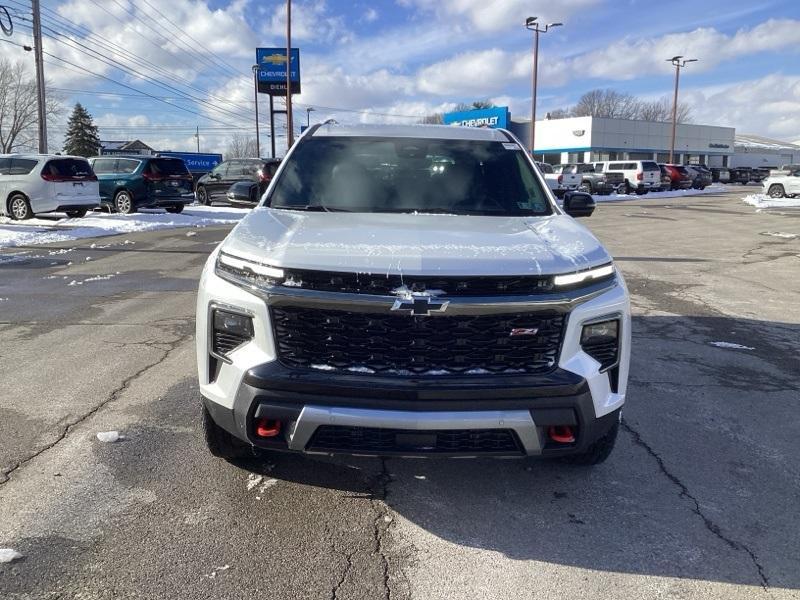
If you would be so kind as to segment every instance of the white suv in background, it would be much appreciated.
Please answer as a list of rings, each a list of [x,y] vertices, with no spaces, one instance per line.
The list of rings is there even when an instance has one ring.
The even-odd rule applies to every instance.
[[[17,220],[28,219],[39,213],[64,212],[70,217],[78,218],[84,216],[88,210],[98,207],[100,203],[98,180],[87,160],[82,157],[36,154],[0,155],[0,213]]]
[[[655,161],[641,160],[621,160],[617,161],[594,162],[595,170],[605,173],[622,173],[624,180],[626,193],[634,192],[638,194],[644,194],[650,191],[660,191],[661,187],[661,173],[660,168]]]

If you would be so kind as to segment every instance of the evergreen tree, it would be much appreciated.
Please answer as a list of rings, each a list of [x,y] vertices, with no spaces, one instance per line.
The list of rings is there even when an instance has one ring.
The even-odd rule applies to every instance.
[[[79,103],[77,103],[68,121],[64,145],[64,150],[65,154],[88,157],[98,155],[100,147],[100,142],[98,134],[98,127],[94,125],[92,117],[86,109]]]

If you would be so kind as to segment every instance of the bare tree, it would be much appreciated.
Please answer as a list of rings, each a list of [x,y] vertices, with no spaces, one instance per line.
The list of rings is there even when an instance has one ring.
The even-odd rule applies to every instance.
[[[432,113],[434,114],[427,115],[421,118],[419,122],[421,124],[443,124],[443,117],[442,113]]]
[[[13,63],[8,59],[0,58],[0,154],[27,148],[36,148],[38,135],[37,126],[38,113],[37,108],[37,96],[35,79],[29,76],[23,63]],[[59,97],[48,92],[46,111],[47,117],[59,117],[63,109]]]
[[[575,116],[588,116],[629,119],[636,118],[638,101],[633,95],[616,91],[611,89],[595,89],[583,94],[573,110]]]
[[[639,102],[639,110],[636,118],[640,120],[659,122],[671,122],[672,118],[672,100],[668,97],[664,97],[658,100]],[[678,122],[684,123],[691,122],[691,108],[683,102],[679,102],[677,108],[676,117]]]
[[[461,112],[462,111],[491,108],[495,107],[495,104],[488,100],[476,100],[469,104],[467,103],[460,103],[456,106],[455,111]]]
[[[236,158],[249,158],[258,157],[258,152],[257,143],[255,137],[250,137],[239,134],[234,134],[230,139],[226,148],[225,157],[226,160]]]
[[[575,116],[574,109],[570,107],[571,108],[561,108],[553,110],[546,114],[549,115],[549,119],[555,120],[556,119],[560,119],[569,118]]]

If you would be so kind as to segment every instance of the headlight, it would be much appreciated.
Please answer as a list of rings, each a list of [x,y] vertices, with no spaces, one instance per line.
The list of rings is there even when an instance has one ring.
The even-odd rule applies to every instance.
[[[601,279],[611,276],[615,273],[615,268],[613,264],[610,264],[576,273],[556,275],[553,280],[554,286],[558,288],[594,280]]]
[[[583,350],[600,363],[600,370],[604,371],[616,365],[619,357],[619,342],[620,320],[616,318],[585,324],[582,329],[580,343]]]
[[[264,287],[271,287],[279,284],[283,281],[284,273],[282,269],[246,260],[220,252],[215,265],[215,273],[222,278],[235,283],[247,286]]]

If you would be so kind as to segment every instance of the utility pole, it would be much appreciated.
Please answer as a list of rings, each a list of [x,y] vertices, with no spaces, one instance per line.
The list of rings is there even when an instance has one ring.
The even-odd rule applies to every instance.
[[[275,126],[274,112],[274,102],[273,95],[269,93],[270,119],[270,128],[271,150],[271,157],[274,159],[276,156]]]
[[[683,59],[683,56],[679,55],[666,60],[671,63],[676,67],[675,76],[675,82],[673,103],[672,112],[672,125],[671,142],[669,158],[669,163],[674,165],[674,152],[676,133],[677,111],[679,80],[680,69],[690,62],[695,62],[699,59]]]
[[[550,23],[545,25],[543,29],[539,29],[538,17],[528,17],[525,22],[526,29],[534,32],[533,59],[532,88],[532,102],[531,113],[530,136],[530,152],[533,157],[535,145],[535,133],[536,111],[538,68],[538,58],[539,34],[547,32],[552,27],[562,26],[562,23]]]
[[[287,41],[286,62],[286,85],[287,83],[286,96],[287,126],[287,151],[293,144],[293,119],[291,99],[291,0],[287,0]]]
[[[200,153],[200,145],[199,130],[199,126],[197,126],[196,129],[196,135],[195,133],[196,141],[197,153]]]
[[[256,144],[257,142],[257,157],[261,158],[261,153],[259,123],[258,100],[258,77],[259,65],[257,64],[252,66],[254,81],[254,90],[255,112]]]
[[[39,0],[32,0],[33,30],[34,51],[36,72],[37,90],[38,130],[38,147],[39,153],[44,154],[48,151],[46,114],[45,84],[43,66],[43,58],[41,26],[40,5]]]

